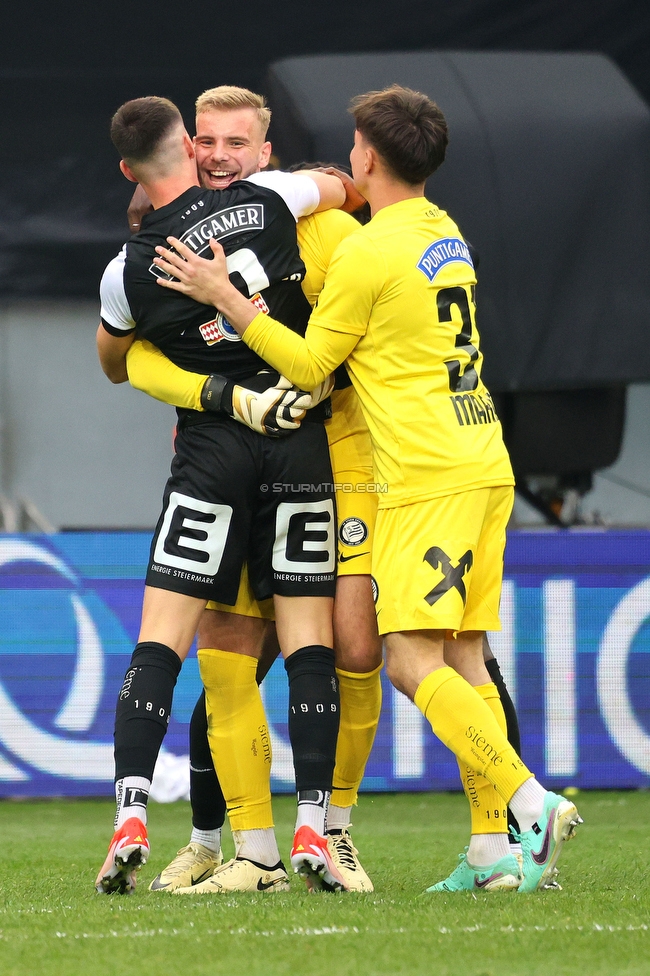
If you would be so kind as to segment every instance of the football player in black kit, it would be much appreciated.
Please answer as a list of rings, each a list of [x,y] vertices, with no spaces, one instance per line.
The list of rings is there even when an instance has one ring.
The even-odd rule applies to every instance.
[[[150,883],[150,890],[193,894],[223,894],[233,891],[258,891],[267,869],[279,859],[270,806],[270,757],[262,746],[270,741],[258,684],[279,652],[275,632],[272,599],[259,604],[252,595],[245,569],[234,607],[209,601],[201,619],[196,639],[202,660],[215,666],[200,672],[205,686],[192,713],[189,729],[190,787],[192,826],[189,841]],[[340,696],[340,721],[332,792],[327,811],[328,849],[350,892],[373,891],[372,883],[360,862],[350,834],[351,818],[377,726],[381,705],[381,643],[378,636],[370,573],[370,543],[377,505],[368,434],[353,390],[344,368],[336,372],[337,388],[332,394],[332,418],[325,423],[335,484],[339,543],[339,558],[333,618],[336,664]],[[195,149],[198,177],[204,189],[221,189],[266,167],[272,149],[267,137],[271,114],[263,97],[247,89],[224,85],[204,91],[197,100]],[[206,383],[212,388],[212,379],[177,367],[147,340],[138,339],[132,343],[124,360],[107,373],[114,383],[128,381],[138,389],[176,406],[202,410]],[[307,271],[300,287],[312,307],[320,291],[326,268],[340,240],[359,226],[347,211],[357,209],[360,199],[343,173],[346,196],[345,206],[300,217],[296,226],[299,250]],[[144,213],[151,212],[149,200],[138,185],[128,214],[129,226],[135,234]],[[221,848],[221,831],[227,811],[236,855],[224,863]],[[269,418],[257,415],[252,425],[260,433],[268,433]],[[258,661],[255,675],[239,661],[242,654]],[[289,396],[284,389],[265,392],[266,398]],[[347,541],[351,525],[361,529],[351,544]],[[269,410],[275,420],[281,400]],[[269,757],[261,766],[260,753]],[[197,399],[196,380],[202,388]]]
[[[107,268],[102,281],[100,356],[104,365],[123,356],[135,335],[152,340],[174,363],[192,371],[219,374],[210,393],[226,413],[180,410],[175,455],[151,549],[139,638],[118,699],[115,726],[116,798],[115,834],[95,884],[99,892],[134,890],[137,869],[147,860],[146,805],[154,766],[169,719],[174,685],[207,600],[234,604],[244,560],[257,598],[274,597],[278,636],[289,678],[289,733],[293,749],[299,810],[291,864],[317,886],[344,887],[323,838],[327,798],[331,790],[339,715],[338,690],[332,646],[332,610],[336,562],[334,498],[327,440],[322,423],[326,405],[311,410],[305,423],[288,439],[262,438],[241,422],[244,413],[269,411],[264,391],[278,377],[241,342],[217,311],[158,288],[154,249],[173,233],[200,255],[214,236],[225,246],[233,282],[258,306],[303,332],[310,312],[299,283],[305,271],[296,246],[295,218],[343,202],[345,193],[338,179],[321,174],[260,174],[217,192],[199,189],[192,145],[176,106],[162,98],[143,98],[127,103],[115,114],[110,135],[122,157],[121,172],[145,188],[155,208],[138,233]],[[281,426],[302,415],[300,392],[272,393],[283,400],[276,415]],[[284,890],[288,880],[280,860],[268,869],[267,889]]]

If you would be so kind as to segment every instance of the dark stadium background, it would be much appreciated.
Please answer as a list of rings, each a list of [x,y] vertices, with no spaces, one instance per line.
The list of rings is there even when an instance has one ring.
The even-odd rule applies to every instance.
[[[407,0],[399,5],[385,0],[331,0],[326,5],[294,0],[240,4],[201,2],[183,7],[168,2],[92,4],[75,0],[6,6],[0,39],[3,109],[0,119],[0,302],[4,311],[4,379],[0,376],[3,423],[0,433],[0,495],[32,499],[49,524],[59,527],[146,527],[155,521],[151,471],[165,471],[168,439],[150,434],[150,454],[124,494],[120,471],[141,442],[142,429],[161,431],[155,404],[138,399],[141,433],[124,429],[129,391],[99,390],[86,322],[95,319],[98,277],[126,238],[125,208],[132,190],[119,173],[107,129],[111,114],[126,98],[163,93],[179,104],[191,131],[197,92],[222,82],[243,85],[269,94],[279,120],[283,109],[270,67],[293,57],[420,52],[592,52],[607,56],[643,98],[650,102],[650,5],[642,0],[458,0]],[[598,159],[598,97],[591,96],[591,141],[584,146],[593,177],[579,186],[583,201],[605,192],[615,208],[626,194],[625,213],[619,205],[617,237],[635,257],[631,288],[624,282],[612,321],[592,325],[605,335],[599,369],[580,377],[581,336],[558,319],[554,327],[558,338],[572,331],[574,374],[562,377],[510,374],[511,364],[525,361],[516,353],[525,331],[530,349],[545,327],[509,301],[510,331],[503,329],[504,315],[491,313],[497,289],[508,292],[496,273],[504,251],[467,218],[464,209],[489,219],[489,200],[451,196],[449,209],[483,253],[481,307],[487,383],[504,400],[498,404],[523,491],[528,474],[559,476],[564,482],[549,489],[553,505],[569,491],[579,498],[589,491],[593,472],[611,466],[621,447],[626,415],[626,384],[650,380],[650,343],[637,343],[637,330],[648,327],[648,278],[636,269],[647,266],[650,153],[621,144],[616,158],[617,117],[626,119],[634,141],[636,131],[623,105],[609,119],[607,184],[599,183],[604,165]],[[646,471],[635,463],[610,476],[618,480],[611,505],[615,521],[647,521]],[[591,206],[582,203],[583,266],[588,268],[594,251],[601,256],[590,268],[591,281],[601,283],[617,273],[589,229]],[[528,235],[539,247],[511,248],[509,274],[513,275],[513,254],[538,277],[536,295],[546,287],[541,223]],[[72,455],[60,430],[86,414],[84,451]],[[73,378],[63,403],[60,385],[47,368],[53,356],[67,364]],[[477,129],[461,134],[454,119],[451,155],[468,143],[481,152]],[[30,382],[47,391],[48,417],[28,391]],[[282,158],[283,128],[272,123],[270,134]],[[578,89],[566,93],[577,118],[582,96]],[[551,365],[569,358],[547,341]],[[573,152],[573,179],[580,183],[580,148]],[[557,160],[560,186],[564,146],[550,146]],[[441,188],[455,171],[455,156],[443,170]],[[39,301],[46,303],[47,330],[40,329]],[[43,482],[39,458],[47,459],[49,485]],[[643,390],[627,403],[642,410]],[[590,295],[590,274],[583,275],[583,294]],[[517,143],[500,142],[505,153],[517,151]],[[519,161],[523,181],[530,177],[526,162]],[[538,210],[545,198],[533,182]],[[567,432],[560,451],[555,433]],[[517,208],[509,204],[509,217],[517,221]],[[529,105],[543,102],[531,92]],[[543,417],[532,439],[529,430]],[[610,499],[597,503],[608,512]]]
[[[185,6],[168,3],[90,3],[68,0],[56,4],[40,1],[5,7],[0,38],[3,109],[0,119],[0,295],[38,295],[95,296],[97,276],[123,236],[123,210],[130,191],[116,169],[114,152],[106,137],[106,120],[123,100],[145,94],[165,94],[178,103],[190,125],[196,93],[217,83],[231,83],[264,91],[268,64],[286,57],[309,54],[436,49],[518,51],[588,51],[609,54],[645,98],[650,100],[650,5],[639,0],[541,0],[525,3],[514,0],[408,0],[400,4],[378,0],[332,0],[324,5],[295,0],[238,4],[200,2]],[[75,270],[62,276],[51,255],[44,254],[38,268],[20,266],[29,248],[49,237],[69,248],[82,240],[99,246],[74,250]],[[43,199],[56,194],[59,204],[53,211]],[[67,211],[70,226],[61,226],[57,217]],[[38,219],[44,202],[51,218]]]
[[[50,77],[55,88],[57,75],[77,78],[122,77],[136,85],[142,80],[169,82],[171,96],[178,98],[189,113],[196,91],[213,83],[216,74],[234,83],[260,89],[268,64],[281,58],[304,54],[449,48],[469,50],[538,51],[596,51],[609,54],[646,98],[650,98],[650,6],[642,0],[456,0],[407,0],[399,5],[383,0],[332,0],[325,4],[288,0],[271,3],[257,0],[244,4],[199,2],[183,7],[169,2],[90,4],[76,0],[53,3],[38,0],[29,4],[13,5],[4,11],[0,61],[4,77],[24,80],[26,94],[36,92],[39,78]]]

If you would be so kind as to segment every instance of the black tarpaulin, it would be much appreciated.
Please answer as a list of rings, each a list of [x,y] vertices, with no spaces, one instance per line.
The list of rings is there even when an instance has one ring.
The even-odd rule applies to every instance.
[[[611,385],[650,379],[650,152],[650,110],[612,62],[600,55],[430,52],[403,54],[291,58],[271,66],[268,87],[275,114],[275,149],[284,165],[302,159],[346,160],[352,142],[353,122],[346,110],[352,95],[398,82],[423,91],[438,101],[450,124],[450,144],[446,162],[428,183],[427,194],[450,213],[481,256],[477,310],[486,358],[485,379],[494,390],[539,390]]]
[[[109,140],[110,117],[123,101],[146,94],[163,94],[178,100],[191,124],[193,99],[200,88],[198,80],[124,70],[119,74],[98,71],[84,75],[60,70],[48,75],[34,69],[0,75],[3,104],[0,126],[0,295],[25,297],[46,296],[71,296],[96,297],[102,271],[128,236],[126,210],[133,188],[118,171],[119,157]]]

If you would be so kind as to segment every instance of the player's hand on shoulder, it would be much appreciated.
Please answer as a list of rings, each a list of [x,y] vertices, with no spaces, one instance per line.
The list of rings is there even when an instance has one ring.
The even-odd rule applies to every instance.
[[[367,202],[357,188],[351,176],[342,170],[335,167],[319,167],[318,170],[327,174],[338,177],[342,181],[345,192],[345,201],[340,209],[347,213],[352,214],[362,208]]]
[[[157,246],[154,262],[169,278],[157,278],[157,284],[182,293],[201,303],[218,307],[223,291],[236,291],[229,281],[226,256],[222,246],[215,240],[211,238],[209,242],[212,254],[211,259],[200,257],[178,239],[171,236],[166,239],[170,247]]]

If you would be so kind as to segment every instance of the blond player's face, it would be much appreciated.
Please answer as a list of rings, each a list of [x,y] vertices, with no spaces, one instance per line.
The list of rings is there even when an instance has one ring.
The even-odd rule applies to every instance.
[[[255,110],[244,107],[239,109],[227,110],[212,109],[197,115],[196,122],[197,132],[194,142],[199,180],[206,189],[224,189],[236,180],[243,179],[267,166],[271,150],[271,144],[265,140]]]

